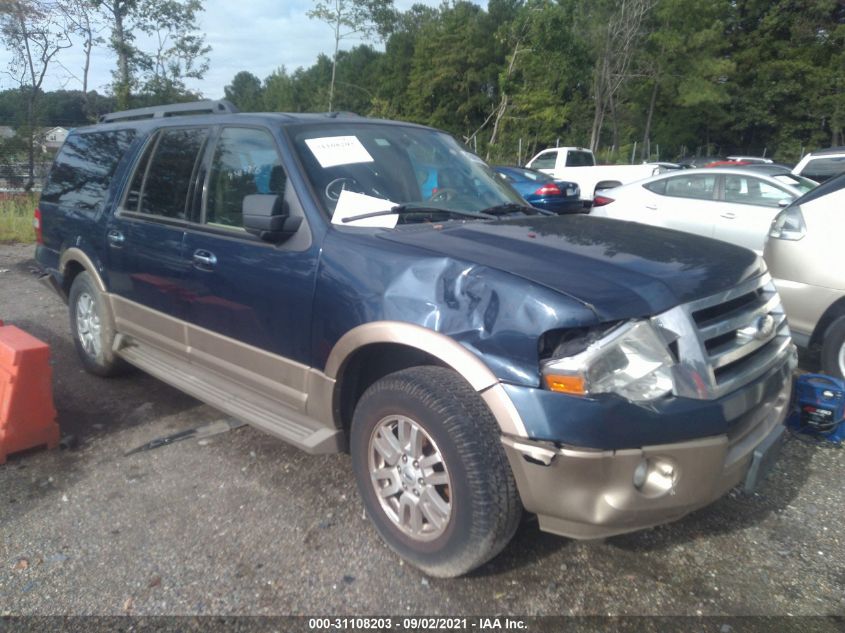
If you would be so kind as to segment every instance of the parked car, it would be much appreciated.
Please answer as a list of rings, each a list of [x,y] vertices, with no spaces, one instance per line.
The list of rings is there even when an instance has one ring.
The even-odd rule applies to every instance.
[[[772,225],[765,249],[765,258],[781,295],[794,337],[799,347],[819,349],[822,368],[826,373],[843,378],[845,374],[845,255],[842,245],[845,240],[845,174],[840,174],[795,201],[779,213]]]
[[[635,165],[597,165],[592,151],[586,148],[574,147],[557,147],[541,151],[526,164],[527,168],[540,171],[559,180],[578,183],[582,199],[589,204],[596,191],[610,188],[644,178],[659,173],[664,170],[661,166],[651,163]]]
[[[580,189],[576,183],[557,180],[539,171],[515,166],[493,166],[494,171],[514,188],[528,203],[537,208],[558,214],[575,213],[582,213],[588,211],[580,197]]]
[[[99,124],[72,131],[56,158],[35,215],[37,260],[50,284],[68,301],[71,333],[83,367],[101,376],[115,375],[129,363],[239,419],[312,453],[347,451],[366,513],[392,550],[429,574],[455,577],[494,557],[511,540],[524,510],[537,514],[541,530],[576,538],[598,538],[671,521],[711,502],[739,484],[752,491],[773,461],[784,428],[796,355],[776,291],[761,259],[750,251],[710,239],[581,215],[543,216],[447,133],[414,124],[331,114],[241,114],[223,101],[139,109],[105,116]],[[438,190],[423,195],[418,166],[435,167]]]
[[[668,173],[603,192],[595,197],[591,215],[627,220],[685,231],[730,242],[762,253],[766,235],[773,219],[779,210],[804,193],[799,184],[788,184],[776,178],[751,170],[735,167],[731,168],[705,168]]]
[[[820,183],[840,173],[845,172],[845,147],[836,147],[817,151],[805,155],[793,169],[793,173],[806,177]]]

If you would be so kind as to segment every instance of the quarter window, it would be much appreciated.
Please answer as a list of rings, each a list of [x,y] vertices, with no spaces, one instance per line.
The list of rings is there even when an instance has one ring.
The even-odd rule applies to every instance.
[[[249,128],[224,128],[216,145],[211,169],[206,208],[206,223],[226,227],[239,228],[243,226],[242,206],[244,198],[249,195],[259,194],[284,196],[286,177],[273,138],[267,131]]]
[[[208,133],[206,128],[190,128],[188,129],[168,129],[160,132],[149,146],[140,162],[132,181],[125,204],[127,210],[174,219],[186,220],[186,211],[188,204],[188,197],[195,179],[201,151]]]
[[[121,159],[136,135],[133,130],[117,130],[119,131],[73,134],[68,137],[57,156],[41,198],[43,201],[74,208],[84,212],[97,213],[102,207],[106,199],[114,173]]]

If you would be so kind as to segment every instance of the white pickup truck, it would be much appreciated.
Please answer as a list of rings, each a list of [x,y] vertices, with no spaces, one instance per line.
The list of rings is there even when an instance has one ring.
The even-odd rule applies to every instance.
[[[658,164],[648,163],[633,165],[597,165],[592,150],[575,147],[558,147],[541,151],[528,162],[526,167],[551,175],[556,179],[578,183],[582,199],[592,200],[597,190],[606,189],[628,183],[655,175],[664,170]]]

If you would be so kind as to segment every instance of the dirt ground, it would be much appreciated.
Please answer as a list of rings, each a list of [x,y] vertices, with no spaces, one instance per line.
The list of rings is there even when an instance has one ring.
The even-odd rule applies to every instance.
[[[19,614],[117,615],[122,614],[404,614],[753,615],[845,615],[845,452],[789,439],[776,468],[757,494],[749,498],[735,493],[677,523],[600,542],[577,542],[541,533],[534,522],[526,521],[505,553],[468,577],[450,580],[430,579],[402,562],[384,546],[363,516],[347,455],[311,457],[247,426],[203,441],[189,440],[126,457],[123,452],[154,438],[221,419],[220,413],[141,373],[107,381],[84,373],[77,361],[69,333],[67,311],[60,299],[36,281],[32,247],[0,245],[0,317],[51,344],[54,394],[63,433],[77,438],[75,448],[37,452],[14,458],[0,468],[0,615]]]

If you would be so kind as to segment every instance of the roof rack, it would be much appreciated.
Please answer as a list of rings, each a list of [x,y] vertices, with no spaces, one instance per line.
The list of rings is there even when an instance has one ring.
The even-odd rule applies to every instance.
[[[227,100],[203,101],[154,106],[111,113],[100,116],[99,122],[104,123],[122,121],[127,121],[202,114],[217,114],[238,113],[239,109],[233,104]]]

